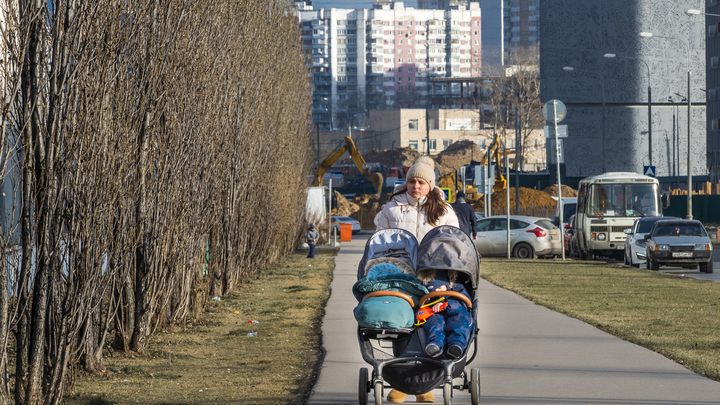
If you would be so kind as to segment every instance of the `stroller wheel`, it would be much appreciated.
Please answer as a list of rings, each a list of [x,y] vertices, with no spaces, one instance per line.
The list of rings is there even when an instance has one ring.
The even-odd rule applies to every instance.
[[[471,369],[469,390],[471,395],[471,405],[479,405],[480,401],[480,386],[479,367]]]
[[[358,396],[359,404],[362,405],[367,405],[368,401],[369,384],[368,375],[368,368],[361,368],[359,374]]]
[[[383,393],[383,385],[382,381],[376,381],[374,387],[374,389],[375,405],[382,405]]]

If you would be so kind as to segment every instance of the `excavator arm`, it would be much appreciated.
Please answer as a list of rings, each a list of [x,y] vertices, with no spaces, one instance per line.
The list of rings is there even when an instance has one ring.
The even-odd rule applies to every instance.
[[[322,185],[322,181],[325,174],[334,163],[345,153],[346,149],[346,145],[342,144],[332,151],[320,164],[318,168],[315,173],[313,180],[313,186],[316,187]]]
[[[331,152],[325,160],[320,165],[315,174],[313,181],[313,186],[318,186],[322,184],[322,180],[327,170],[347,151],[354,162],[365,179],[375,187],[377,194],[380,194],[382,190],[383,180],[382,174],[378,173],[373,173],[366,167],[366,163],[350,137],[344,137],[344,143]]]

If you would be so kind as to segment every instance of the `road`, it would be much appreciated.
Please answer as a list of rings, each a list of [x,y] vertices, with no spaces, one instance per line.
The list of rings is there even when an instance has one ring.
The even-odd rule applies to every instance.
[[[482,404],[564,404],[602,405],[615,404],[652,405],[707,405],[720,403],[720,384],[696,374],[658,354],[607,334],[590,325],[549,310],[482,280],[479,285],[479,353],[471,367],[480,367]],[[358,373],[361,367],[369,367],[361,358],[352,310],[357,303],[350,292],[356,278],[356,271],[368,234],[353,235],[353,241],[343,243],[337,258],[332,290],[322,328],[326,356],[316,386],[307,404],[357,404]],[[469,393],[456,391],[453,404],[470,404]],[[436,403],[442,403],[442,392],[435,390]],[[415,398],[409,397],[405,403],[415,403]],[[375,401],[370,393],[369,402]]]

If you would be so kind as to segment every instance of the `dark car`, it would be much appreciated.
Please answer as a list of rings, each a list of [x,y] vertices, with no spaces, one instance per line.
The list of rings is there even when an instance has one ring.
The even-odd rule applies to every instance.
[[[693,268],[699,266],[700,271],[706,273],[713,273],[712,246],[710,239],[702,223],[696,220],[660,220],[654,224],[649,234],[644,237],[646,244],[647,268],[653,270],[658,270],[660,265]]]

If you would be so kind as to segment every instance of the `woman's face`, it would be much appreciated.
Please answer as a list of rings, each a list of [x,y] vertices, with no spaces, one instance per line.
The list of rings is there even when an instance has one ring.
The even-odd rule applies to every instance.
[[[427,196],[430,191],[430,186],[428,182],[421,178],[415,177],[407,180],[407,190],[408,194],[414,198],[419,198]]]

